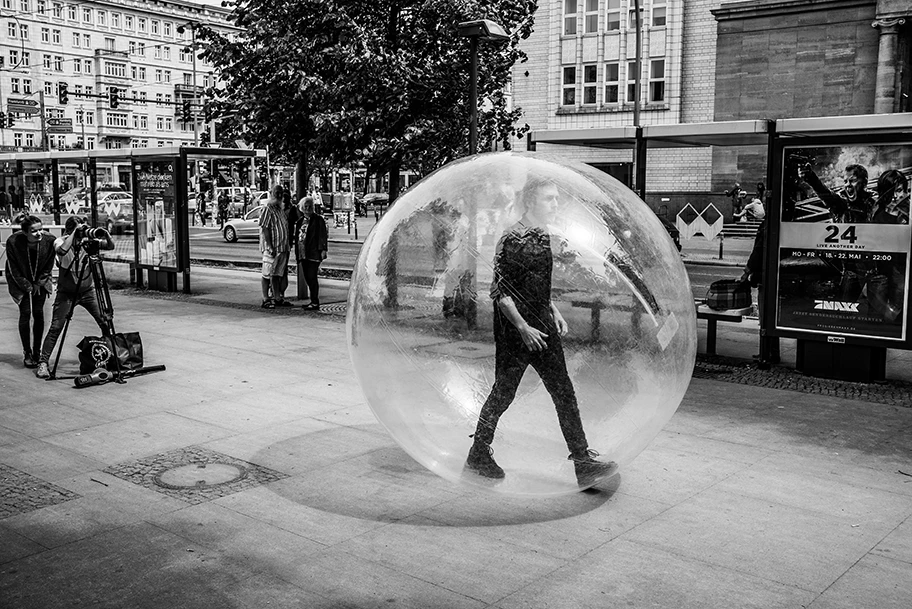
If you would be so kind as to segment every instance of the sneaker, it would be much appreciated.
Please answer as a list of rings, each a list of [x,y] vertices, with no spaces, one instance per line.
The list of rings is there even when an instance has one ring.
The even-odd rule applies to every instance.
[[[35,373],[37,378],[46,379],[50,378],[50,374],[47,362],[40,362],[37,367],[37,369]]]
[[[267,299],[262,301],[261,308],[266,309],[273,309],[275,308],[275,304],[271,299]]]
[[[282,300],[276,301],[275,306],[278,307],[291,307],[295,306],[289,301],[284,299]]]
[[[320,305],[318,304],[310,303],[302,306],[303,310],[314,311],[319,311],[320,309]]]
[[[493,458],[493,449],[487,445],[483,445],[477,446],[473,444],[468,456],[465,466],[474,471],[479,475],[484,477],[496,479],[501,479],[505,477],[504,470],[496,464]]]
[[[23,363],[24,367],[29,369],[36,368],[38,364],[30,353],[24,354]]]
[[[618,469],[618,465],[612,461],[603,462],[596,459],[599,455],[595,450],[588,449],[583,458],[574,458],[573,454],[567,458],[574,462],[575,471],[578,483],[580,487],[589,487],[604,479],[608,478],[616,473]]]

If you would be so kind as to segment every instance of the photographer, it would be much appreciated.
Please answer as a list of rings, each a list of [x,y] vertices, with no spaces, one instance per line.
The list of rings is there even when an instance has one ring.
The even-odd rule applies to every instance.
[[[85,263],[86,257],[97,254],[101,250],[113,250],[115,246],[109,233],[101,229],[90,229],[83,218],[71,217],[66,220],[64,235],[54,241],[54,246],[57,256],[57,265],[60,270],[50,326],[43,343],[35,376],[42,378],[49,378],[48,361],[66,321],[67,315],[76,303],[81,306],[92,315],[104,335],[108,327],[96,298],[94,282],[89,265]]]

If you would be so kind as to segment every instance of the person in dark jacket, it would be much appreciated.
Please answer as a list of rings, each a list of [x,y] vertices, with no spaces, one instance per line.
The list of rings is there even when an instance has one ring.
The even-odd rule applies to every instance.
[[[771,364],[778,364],[780,360],[779,337],[766,337],[764,314],[765,309],[764,298],[764,269],[765,235],[768,222],[764,219],[759,226],[750,255],[740,281],[746,281],[753,287],[758,288],[758,315],[760,319],[761,330],[760,343],[760,353],[752,358],[760,363],[762,367],[767,367]]]
[[[318,274],[321,263],[327,258],[328,244],[328,231],[325,220],[317,208],[312,197],[308,196],[302,200],[303,216],[300,222],[299,236],[297,252],[298,258],[303,264],[304,278],[307,284],[310,296],[310,303],[303,306],[305,310],[320,310]]]
[[[34,216],[28,216],[20,223],[20,231],[14,232],[6,242],[7,261],[5,271],[10,295],[19,307],[19,331],[23,349],[23,365],[28,368],[37,367],[44,330],[44,307],[46,299],[53,292],[52,273],[55,258],[54,237],[44,231],[41,220]]]

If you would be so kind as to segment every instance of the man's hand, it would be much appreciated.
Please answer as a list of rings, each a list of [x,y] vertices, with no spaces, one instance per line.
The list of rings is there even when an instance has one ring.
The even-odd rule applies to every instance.
[[[569,327],[562,315],[556,306],[552,302],[551,308],[553,319],[558,332],[559,336],[563,337],[568,333]]]
[[[543,351],[547,346],[546,341],[548,335],[527,324],[522,325],[517,327],[524,344],[530,351],[538,352]]]

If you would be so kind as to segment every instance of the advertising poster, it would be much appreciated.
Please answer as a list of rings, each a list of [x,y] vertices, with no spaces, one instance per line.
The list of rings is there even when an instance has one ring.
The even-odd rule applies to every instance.
[[[909,181],[912,176],[912,144],[865,145],[850,146],[784,147],[781,221],[778,246],[778,296],[775,327],[781,329],[900,342],[906,340],[908,328],[907,300],[912,230],[909,221]]]
[[[173,161],[164,161],[143,161],[135,164],[136,176],[136,197],[139,220],[137,234],[139,241],[139,264],[157,269],[162,268],[177,269],[176,246],[177,241],[175,212],[176,208],[176,180]]]

